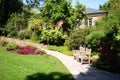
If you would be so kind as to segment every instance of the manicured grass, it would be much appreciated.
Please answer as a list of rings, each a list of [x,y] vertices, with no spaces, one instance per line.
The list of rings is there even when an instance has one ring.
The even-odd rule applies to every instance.
[[[62,53],[67,55],[72,56],[72,52],[69,50],[67,46],[59,46],[47,45],[47,47],[48,49],[58,51]]]
[[[0,46],[0,80],[74,80],[72,76],[66,68],[59,60],[52,56],[48,55],[39,56],[37,55],[23,55],[7,52]]]

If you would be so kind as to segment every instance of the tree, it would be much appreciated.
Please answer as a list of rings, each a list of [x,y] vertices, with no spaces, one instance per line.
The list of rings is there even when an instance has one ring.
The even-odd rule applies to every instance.
[[[119,58],[120,59],[119,53],[120,51],[119,46],[120,48],[120,37],[119,39],[120,35],[120,13],[119,15],[120,11],[120,0],[110,0],[102,6],[101,5],[101,9],[109,11],[108,12],[108,14],[103,17],[98,21],[97,21],[96,25],[97,31],[93,32],[95,33],[90,33],[87,37],[88,42],[89,40],[89,44],[94,44],[96,45],[91,45],[91,47],[97,47],[96,50],[100,52],[101,52],[101,54],[99,62],[97,62],[97,66],[100,68],[103,68],[109,70],[119,71],[120,62]],[[97,42],[97,46],[96,44]]]
[[[17,33],[21,30],[25,29],[27,26],[27,22],[24,17],[23,15],[15,13],[11,14],[11,16],[8,20],[6,25],[5,26],[6,32],[5,33],[9,36],[15,36],[13,37],[17,36]]]
[[[77,0],[75,8],[71,9],[70,12],[71,15],[68,21],[69,23],[69,25],[70,23],[72,28],[73,28],[78,25],[79,27],[81,23],[81,20],[86,17],[86,14],[84,13],[85,9],[85,6],[78,1]]]
[[[22,0],[0,0],[0,35],[2,32],[4,27],[3,27],[6,23],[11,14],[17,12],[21,12],[22,8],[22,4],[23,5],[21,1]]]
[[[109,0],[109,1],[102,5],[100,5],[100,9],[108,11],[110,13],[114,13],[120,10],[120,6],[119,3],[120,5],[120,0]]]
[[[83,14],[82,11],[83,9],[84,11],[84,9],[83,5],[79,4],[75,7],[77,8],[73,8],[71,4],[71,0],[47,0],[44,6],[40,8],[41,15],[43,18],[44,22],[46,22],[48,24],[52,23],[50,24],[54,25],[53,27],[55,28],[55,24],[56,26],[58,21],[59,22],[61,20],[64,22],[62,26],[61,26],[64,32],[65,31],[69,32],[69,31],[73,25],[77,18],[78,19],[82,19]]]
[[[12,12],[13,13],[16,12],[20,12],[22,9],[22,5],[23,5],[21,1],[19,0],[11,0],[13,1],[7,0],[0,0],[0,24],[5,23],[10,16]]]
[[[26,0],[27,3],[30,8],[37,7],[43,5],[45,5],[43,4],[47,1],[45,0]]]
[[[37,28],[37,30],[42,29],[44,24],[42,20],[40,15],[38,14],[31,16],[29,21],[28,22],[28,29],[31,30],[35,31]]]

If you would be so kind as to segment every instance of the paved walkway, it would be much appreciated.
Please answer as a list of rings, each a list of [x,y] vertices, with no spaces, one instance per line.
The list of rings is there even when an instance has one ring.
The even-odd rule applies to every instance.
[[[43,49],[49,54],[56,57],[57,58],[64,64],[76,80],[120,80],[120,74],[113,74],[109,72],[104,71],[93,68],[95,67],[90,67],[92,66],[85,64],[87,65],[82,65],[75,60],[74,60],[72,56],[68,56],[56,51],[52,51],[50,50],[44,49],[44,45],[37,44],[29,42],[25,42],[21,40],[9,38],[0,38],[2,39],[0,40],[5,39],[10,42],[16,42],[18,44],[31,45],[36,47],[37,48],[41,49],[41,48]]]
[[[46,52],[51,55],[54,56],[60,60],[67,68],[71,73],[76,80],[120,80],[120,74],[113,74],[109,72],[104,71],[93,68],[95,67],[91,67],[91,66],[86,64],[82,65],[75,60],[74,60],[72,56],[68,56],[60,53],[61,52],[53,51],[45,49]]]

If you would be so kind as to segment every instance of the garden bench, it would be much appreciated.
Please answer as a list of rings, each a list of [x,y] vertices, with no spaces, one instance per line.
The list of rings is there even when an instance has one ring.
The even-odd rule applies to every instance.
[[[80,47],[80,50],[73,50],[73,55],[74,59],[75,59],[82,64],[85,63],[91,64],[90,63],[90,59],[91,53],[91,49],[86,48],[82,47]]]

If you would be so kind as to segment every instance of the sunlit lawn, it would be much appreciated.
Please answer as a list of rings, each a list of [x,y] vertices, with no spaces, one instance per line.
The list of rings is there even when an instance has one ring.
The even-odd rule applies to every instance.
[[[64,54],[71,56],[72,55],[72,51],[69,50],[67,46],[57,46],[53,45],[55,46],[51,45],[47,45],[47,47],[48,49],[58,51]]]
[[[4,51],[4,50],[1,46],[0,48],[0,80],[74,80],[70,73],[69,72],[66,68],[59,60],[52,56],[48,55],[39,56],[37,55],[22,55],[8,52]]]

